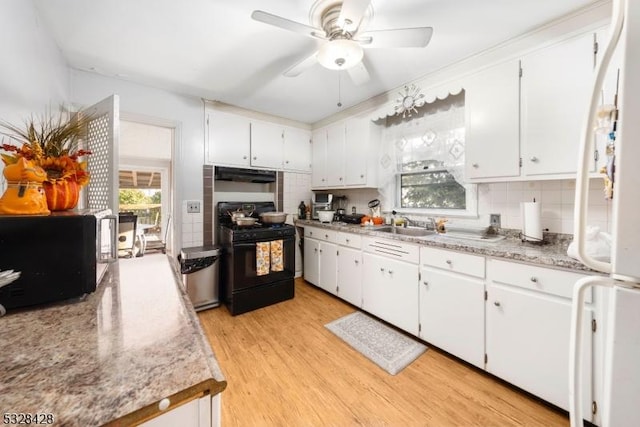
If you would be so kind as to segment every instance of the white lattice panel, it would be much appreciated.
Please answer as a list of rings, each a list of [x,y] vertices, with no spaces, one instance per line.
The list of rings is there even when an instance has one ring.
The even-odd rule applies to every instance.
[[[110,165],[111,159],[109,121],[108,114],[94,119],[88,124],[88,145],[89,149],[92,153],[88,158],[88,169],[90,172],[90,179],[87,196],[89,209],[109,209],[111,176]]]

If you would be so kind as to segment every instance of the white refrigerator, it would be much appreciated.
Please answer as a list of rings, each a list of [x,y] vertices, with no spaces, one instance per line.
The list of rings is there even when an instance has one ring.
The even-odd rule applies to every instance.
[[[588,277],[577,282],[574,289],[569,368],[570,376],[569,391],[571,427],[581,426],[585,408],[581,408],[581,391],[590,385],[580,383],[581,355],[581,336],[580,329],[585,292],[592,286],[608,287],[607,327],[605,333],[603,379],[603,400],[600,405],[602,427],[640,426],[640,0],[613,0],[610,36],[601,61],[596,68],[592,98],[590,103],[588,117],[584,124],[580,163],[576,183],[576,202],[574,238],[581,261],[588,267],[608,275]],[[612,234],[610,262],[594,259],[587,254],[585,240],[587,217],[589,166],[593,148],[595,116],[602,111],[601,89],[615,48],[620,58],[618,97],[609,135],[610,145],[608,170],[612,177]]]

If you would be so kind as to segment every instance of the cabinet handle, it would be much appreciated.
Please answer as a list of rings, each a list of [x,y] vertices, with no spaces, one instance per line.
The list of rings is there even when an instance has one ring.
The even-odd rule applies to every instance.
[[[253,160],[257,160],[257,156],[255,156],[254,155]]]
[[[287,160],[284,162],[287,164],[289,164],[289,161]]]
[[[325,234],[325,238],[328,239],[328,234]]]
[[[341,177],[340,176],[339,181],[342,181],[344,179]]]
[[[500,307],[501,305],[499,301],[494,301],[494,305],[497,307]]]
[[[313,232],[309,232],[309,236],[312,236],[313,234]]]
[[[314,248],[314,252],[316,252],[317,254],[318,250],[317,248],[316,248]]]
[[[360,178],[364,178],[364,174],[362,174],[361,173]]]
[[[380,268],[380,271],[383,272],[384,272],[385,269],[384,268]]]
[[[319,252],[322,253],[322,249],[320,249]]]
[[[479,164],[477,163],[473,163],[472,166],[474,168],[478,168],[479,166]]]
[[[530,159],[531,162],[538,162],[539,159],[537,157],[533,156]]]
[[[347,245],[350,241],[350,239],[346,239],[346,240]]]
[[[388,270],[388,272],[390,275],[394,273],[393,272],[392,270]]]
[[[446,264],[450,265],[451,266],[452,265],[452,261],[450,260],[446,260]]]
[[[539,280],[535,277],[532,277],[530,278],[531,282],[537,283],[538,281]]]
[[[359,261],[358,260],[354,260],[355,264],[358,265],[359,263]]]
[[[428,286],[428,282],[424,281],[423,282],[422,281],[423,285]]]
[[[244,158],[242,159],[245,159],[246,161],[247,157],[246,155],[242,157]]]

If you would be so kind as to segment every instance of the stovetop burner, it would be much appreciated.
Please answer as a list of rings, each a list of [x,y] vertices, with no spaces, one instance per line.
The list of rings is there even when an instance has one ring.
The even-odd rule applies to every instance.
[[[222,234],[228,234],[227,238],[231,241],[235,242],[240,241],[261,241],[295,235],[295,227],[289,224],[265,224],[258,222],[252,225],[246,226],[239,226],[233,223],[231,217],[231,212],[242,210],[245,214],[258,219],[261,213],[276,211],[274,202],[219,202],[217,206],[218,210],[218,222],[221,228]]]

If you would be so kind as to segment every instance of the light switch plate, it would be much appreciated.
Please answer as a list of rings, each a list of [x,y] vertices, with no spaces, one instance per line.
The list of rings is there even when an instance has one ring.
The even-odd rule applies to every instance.
[[[499,214],[490,214],[490,224],[492,227],[499,228],[501,227],[501,215]]]
[[[187,204],[187,213],[200,213],[200,202],[198,201],[188,201]]]

